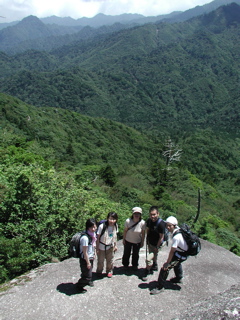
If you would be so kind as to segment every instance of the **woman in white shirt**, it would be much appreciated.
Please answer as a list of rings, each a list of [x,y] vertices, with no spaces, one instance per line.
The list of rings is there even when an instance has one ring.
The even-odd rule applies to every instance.
[[[145,221],[141,218],[142,213],[142,209],[139,207],[134,207],[132,210],[132,216],[131,218],[126,220],[125,225],[123,237],[124,253],[123,252],[122,263],[125,268],[129,267],[129,262],[131,253],[132,251],[132,266],[133,270],[137,270],[138,268],[139,254],[140,248],[144,246],[145,231],[146,227]]]
[[[99,225],[97,232],[97,243],[96,248],[98,257],[97,268],[96,272],[98,277],[102,276],[104,265],[104,260],[106,260],[106,273],[108,278],[111,278],[113,273],[113,262],[114,254],[117,250],[117,239],[118,227],[117,223],[118,217],[117,213],[113,212],[110,212],[107,217],[107,220]]]

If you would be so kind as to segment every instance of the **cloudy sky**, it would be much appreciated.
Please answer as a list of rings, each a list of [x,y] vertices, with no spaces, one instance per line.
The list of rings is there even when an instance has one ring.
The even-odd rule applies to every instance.
[[[61,17],[65,17],[69,16],[75,19],[83,17],[92,17],[99,13],[103,13],[109,15],[118,15],[124,13],[138,13],[147,16],[153,16],[170,13],[174,11],[184,11],[195,6],[210,3],[212,0],[0,0],[0,23],[20,20],[27,16],[32,15],[42,18],[54,15]]]

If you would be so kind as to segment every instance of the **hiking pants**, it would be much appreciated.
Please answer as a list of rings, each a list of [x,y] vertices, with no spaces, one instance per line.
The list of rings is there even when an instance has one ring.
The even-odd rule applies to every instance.
[[[124,249],[123,257],[122,258],[122,262],[123,266],[127,267],[129,266],[129,262],[131,253],[132,250],[132,266],[134,267],[138,267],[139,255],[139,254],[141,243],[136,243],[138,244],[132,243],[131,243],[125,240]]]
[[[104,265],[104,261],[106,258],[106,273],[112,273],[113,267],[113,260],[114,254],[113,247],[112,245],[109,249],[105,250],[99,250],[98,253],[98,257],[97,268],[96,273],[102,273],[103,271]]]
[[[164,286],[164,282],[165,282],[169,274],[169,272],[173,267],[176,278],[181,279],[183,278],[183,274],[182,263],[183,262],[188,258],[179,255],[178,257],[175,253],[167,269],[168,270],[164,270],[163,266],[160,271],[158,279],[158,283],[160,286]]]
[[[153,253],[154,257],[153,258],[153,262],[156,263],[157,263],[158,258],[158,254],[159,252],[162,248],[162,246],[156,250],[156,245],[151,245],[153,244],[148,243],[148,250],[149,254],[152,253]]]
[[[81,278],[78,280],[78,284],[84,286],[90,284],[88,283],[92,281],[92,276],[93,260],[90,260],[91,266],[91,268],[89,269],[87,268],[87,264],[85,259],[81,258],[79,259],[81,272]]]

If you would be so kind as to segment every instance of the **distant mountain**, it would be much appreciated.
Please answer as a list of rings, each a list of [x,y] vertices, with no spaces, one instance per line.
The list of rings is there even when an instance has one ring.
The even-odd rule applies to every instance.
[[[150,130],[155,132],[159,131],[159,123],[162,131],[178,135],[182,131],[193,131],[197,128],[213,128],[217,131],[225,132],[235,135],[240,135],[240,117],[238,104],[240,100],[239,83],[239,68],[238,58],[240,50],[239,28],[240,7],[236,3],[219,8],[215,11],[183,23],[169,24],[170,23],[149,24],[120,31],[89,40],[76,42],[56,49],[49,53],[30,51],[11,57],[1,53],[1,72],[0,87],[1,91],[18,97],[26,102],[39,106],[46,105],[74,110],[86,115],[103,117],[118,121],[139,129]]]
[[[29,39],[19,42],[18,41],[14,42],[14,38],[10,45],[8,41],[0,43],[0,50],[1,50],[11,55],[23,52],[32,49],[42,51],[50,51],[54,49],[74,43],[89,39],[90,40],[95,37],[99,40],[99,38],[110,33],[116,32],[129,27],[128,25],[124,25],[117,23],[116,24],[107,26],[103,26],[96,29],[88,26],[82,27],[84,28],[76,27],[59,27],[52,24],[53,28],[49,28],[50,30],[50,35],[46,37],[42,37],[34,39]],[[61,29],[60,35],[55,36],[55,31],[56,27]],[[76,32],[78,28],[80,31]]]
[[[70,27],[62,26],[60,27],[56,25],[48,25],[44,24],[41,20],[34,16],[30,16],[25,18],[21,21],[15,25],[11,26],[0,31],[0,50],[9,53],[14,53],[19,50],[14,50],[14,48],[20,45],[20,49],[25,42],[30,43],[37,39],[37,42],[43,39],[47,39],[52,36],[56,37],[65,34],[69,34],[78,32],[82,28],[78,27]],[[44,49],[44,45],[43,43],[41,49]],[[29,49],[28,45],[25,49]],[[29,46],[32,48],[32,45]]]
[[[231,3],[233,0],[216,0],[211,3],[188,10],[184,12],[172,12],[171,14],[146,17],[139,14],[123,14],[114,16],[99,14],[92,18],[81,18],[76,20],[69,17],[62,18],[53,16],[46,18],[39,19],[33,16],[29,16],[18,23],[14,22],[10,24],[0,24],[0,50],[9,54],[15,54],[19,52],[23,52],[30,49],[49,51],[60,46],[67,45],[73,42],[109,33],[136,26],[143,25],[149,23],[156,23],[162,21],[170,23],[184,21],[203,14],[206,14],[218,8],[219,6]],[[2,25],[10,27],[2,29]],[[240,0],[234,2],[240,4]]]
[[[85,17],[77,19],[76,20],[69,17],[65,18],[61,18],[54,16],[46,18],[43,18],[40,20],[46,24],[53,24],[69,26],[89,26],[95,28],[97,28],[104,25],[111,25],[117,23],[126,24],[130,24],[135,23],[135,20],[140,20],[138,19],[147,18],[142,15],[138,14],[123,14],[114,16],[102,14],[103,13],[100,13],[93,17],[94,18],[89,18]]]
[[[0,23],[0,30],[1,30],[8,27],[16,25],[16,24],[20,22],[18,21],[12,21],[14,22],[6,23]]]
[[[163,15],[153,16],[149,16],[147,17],[140,14],[123,14],[114,16],[106,15],[101,13],[92,18],[88,18],[84,17],[76,20],[69,17],[63,18],[58,17],[54,16],[46,18],[43,18],[40,20],[46,24],[53,24],[69,26],[89,26],[95,28],[105,25],[112,25],[118,23],[132,25],[138,24],[153,23],[160,20],[169,18],[170,19],[182,12],[171,12],[173,13]]]
[[[47,24],[53,24],[69,26],[89,26],[95,28],[105,25],[111,25],[115,23],[128,24],[132,25],[136,24],[140,25],[148,23],[155,23],[160,21],[171,22],[178,22],[185,21],[191,18],[206,14],[213,11],[221,6],[229,4],[234,3],[240,4],[240,0],[216,0],[204,5],[195,7],[185,11],[185,12],[178,11],[167,14],[155,16],[144,16],[140,14],[123,14],[114,16],[106,15],[101,13],[92,18],[87,18],[85,17],[77,19],[76,20],[69,17],[63,18],[58,17],[54,16],[46,18],[42,18],[41,21]]]
[[[4,51],[8,54],[14,54],[31,49],[49,51],[55,48],[77,41],[109,33],[136,26],[136,21],[134,24],[134,19],[137,19],[139,25],[144,23],[158,20],[158,17],[153,17],[145,18],[140,15],[133,15],[107,16],[100,14],[93,18],[83,18],[76,20],[69,18],[64,18],[52,17],[43,19],[39,19],[34,16],[30,16],[24,19],[16,25],[0,30],[0,51]],[[48,24],[43,23],[42,21],[48,22]],[[120,19],[121,23],[118,22]]]
[[[210,12],[215,10],[221,6],[226,5],[233,3],[239,4],[240,6],[240,0],[215,0],[211,2],[202,6],[197,6],[194,8],[187,10],[184,12],[182,12],[177,15],[173,17],[165,17],[167,18],[163,20],[165,21],[172,22],[180,22],[188,20],[194,17],[196,17],[205,14],[210,13]]]

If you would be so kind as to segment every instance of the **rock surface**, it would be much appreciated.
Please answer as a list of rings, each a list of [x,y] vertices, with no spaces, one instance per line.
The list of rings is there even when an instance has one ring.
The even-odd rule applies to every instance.
[[[240,258],[223,248],[202,240],[202,249],[197,257],[191,257],[183,263],[184,279],[183,284],[174,285],[157,295],[149,295],[149,289],[155,287],[158,275],[158,271],[151,275],[146,283],[141,280],[145,262],[145,248],[141,248],[139,270],[124,272],[121,262],[123,247],[119,241],[119,249],[115,256],[115,266],[113,278],[97,279],[94,273],[94,287],[86,287],[87,292],[83,294],[79,293],[75,284],[78,280],[80,273],[78,259],[73,258],[57,263],[47,264],[32,271],[8,283],[9,288],[0,294],[0,320],[47,320],[66,319],[70,320],[85,319],[123,320],[128,319],[133,320],[148,319],[169,320],[200,319],[205,320],[240,319]],[[170,248],[165,246],[159,255],[159,267],[166,259]],[[93,269],[96,270],[96,261]],[[169,278],[174,275],[172,271]]]

